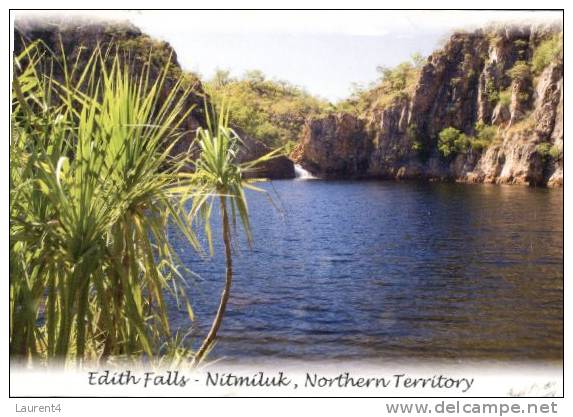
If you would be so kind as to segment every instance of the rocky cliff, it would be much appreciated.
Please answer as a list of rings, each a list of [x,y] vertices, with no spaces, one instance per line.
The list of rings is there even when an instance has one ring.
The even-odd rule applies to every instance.
[[[163,66],[170,60],[171,64],[165,84],[165,95],[179,77],[184,77],[185,87],[191,85],[192,91],[187,100],[188,107],[194,107],[183,127],[187,133],[174,149],[175,153],[188,151],[194,138],[196,129],[201,126],[206,127],[204,111],[204,96],[209,102],[209,98],[204,91],[200,80],[192,74],[183,72],[177,60],[177,54],[168,43],[152,39],[129,22],[114,22],[77,17],[69,18],[57,16],[40,18],[28,17],[15,19],[14,53],[18,54],[24,50],[25,46],[35,41],[40,41],[62,64],[54,66],[52,75],[57,78],[63,78],[63,69],[62,57],[65,56],[68,63],[78,62],[80,67],[86,62],[92,52],[98,45],[104,51],[109,47],[116,48],[122,56],[127,57],[134,68],[143,65],[151,56],[152,64],[150,79],[158,77]],[[294,177],[294,165],[288,158],[280,156],[262,165],[256,172],[248,175],[275,179]],[[242,162],[255,159],[271,151],[264,144],[243,134],[242,137],[244,145],[239,158]]]
[[[558,25],[523,26],[507,26],[454,34],[443,48],[433,53],[419,69],[412,89],[395,92],[387,99],[361,113],[337,113],[323,118],[307,120],[299,145],[291,156],[316,176],[346,178],[419,178],[478,182],[560,186],[563,180],[563,73],[562,32]],[[440,142],[441,132],[448,128],[460,134],[451,150]]]

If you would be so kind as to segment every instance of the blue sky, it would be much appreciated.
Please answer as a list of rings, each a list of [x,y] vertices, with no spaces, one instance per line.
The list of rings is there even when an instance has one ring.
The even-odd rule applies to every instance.
[[[437,31],[427,33],[419,38],[401,38],[397,35],[387,34],[380,36],[343,35],[339,34],[259,34],[255,36],[248,34],[199,34],[179,40],[176,35],[169,40],[176,49],[180,63],[185,67],[198,72],[209,78],[217,68],[229,69],[233,75],[241,75],[249,69],[260,69],[271,78],[284,79],[304,87],[307,91],[331,100],[335,100],[348,96],[352,82],[364,83],[376,79],[376,65],[393,66],[409,58],[412,53],[418,51],[425,55],[430,53],[437,45],[442,33]]]

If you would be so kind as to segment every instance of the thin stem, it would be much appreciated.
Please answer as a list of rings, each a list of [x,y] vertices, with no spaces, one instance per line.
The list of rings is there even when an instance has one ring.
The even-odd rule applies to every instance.
[[[226,274],[225,285],[222,292],[219,306],[210,330],[198,351],[197,352],[194,357],[193,366],[198,365],[202,360],[205,354],[215,340],[226,310],[227,303],[230,296],[233,275],[233,271],[231,247],[231,234],[226,203],[226,198],[223,194],[220,198],[220,205],[223,227],[223,237],[225,249],[226,263]]]

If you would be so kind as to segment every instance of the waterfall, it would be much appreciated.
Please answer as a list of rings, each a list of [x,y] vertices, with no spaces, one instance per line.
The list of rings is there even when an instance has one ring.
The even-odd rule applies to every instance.
[[[295,176],[296,179],[304,180],[311,179],[317,179],[311,173],[303,168],[298,164],[294,164]]]

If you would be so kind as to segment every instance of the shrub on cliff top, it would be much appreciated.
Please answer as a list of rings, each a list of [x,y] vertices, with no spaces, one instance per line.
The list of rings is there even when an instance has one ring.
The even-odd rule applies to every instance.
[[[300,136],[306,117],[325,114],[329,107],[327,102],[318,98],[314,97],[304,90],[285,81],[267,79],[261,71],[249,71],[241,78],[232,77],[227,70],[218,70],[215,74],[205,85],[208,92],[215,101],[221,101],[223,97],[230,97],[229,106],[231,124],[237,126],[250,136],[260,140],[270,147],[280,147],[291,141],[296,141]]]
[[[384,66],[378,66],[377,69],[381,83],[385,86],[388,91],[400,91],[406,88],[407,84],[412,73],[415,69],[414,65],[409,62],[403,62],[393,68],[389,68]]]
[[[559,33],[543,41],[535,48],[532,59],[532,67],[533,73],[537,75],[541,73],[545,67],[546,67],[552,62],[558,59],[563,53],[563,33]]]
[[[391,68],[384,66],[378,66],[377,71],[379,75],[377,81],[367,86],[353,85],[353,91],[349,99],[340,102],[336,105],[338,110],[345,111],[362,116],[374,109],[382,109],[387,107],[393,103],[396,99],[410,96],[413,92],[421,69],[425,61],[419,53],[415,53],[411,57],[410,61],[403,62],[395,67]]]

